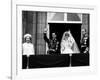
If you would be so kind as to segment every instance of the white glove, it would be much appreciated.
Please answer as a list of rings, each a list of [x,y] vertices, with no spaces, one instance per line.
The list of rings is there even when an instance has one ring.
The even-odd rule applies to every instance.
[[[48,29],[46,27],[44,30],[44,33],[47,33]]]

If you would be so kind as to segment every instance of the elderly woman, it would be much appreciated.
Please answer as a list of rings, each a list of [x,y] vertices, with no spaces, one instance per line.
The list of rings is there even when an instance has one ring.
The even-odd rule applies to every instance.
[[[29,34],[25,34],[24,37],[25,42],[23,44],[23,55],[25,55],[27,57],[26,68],[28,68],[29,62],[29,56],[31,55],[35,55],[34,46],[31,42],[31,40],[32,36]]]
[[[29,34],[25,34],[24,36],[25,42],[23,44],[23,55],[25,55],[29,56],[30,55],[34,55],[35,54],[34,51],[34,46],[31,42],[31,40],[32,36]]]
[[[65,31],[67,32],[64,32],[61,42],[61,54],[74,53],[79,53],[80,52],[76,43],[73,37],[74,36],[72,36],[70,31]]]

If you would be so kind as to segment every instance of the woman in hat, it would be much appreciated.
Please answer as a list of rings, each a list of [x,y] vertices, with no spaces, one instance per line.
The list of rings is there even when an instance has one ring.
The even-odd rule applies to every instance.
[[[31,42],[31,40],[32,36],[29,34],[25,34],[24,37],[25,42],[23,44],[23,55],[26,55],[27,57],[27,67],[25,68],[28,68],[29,60],[29,56],[31,55],[35,55],[34,46]]]

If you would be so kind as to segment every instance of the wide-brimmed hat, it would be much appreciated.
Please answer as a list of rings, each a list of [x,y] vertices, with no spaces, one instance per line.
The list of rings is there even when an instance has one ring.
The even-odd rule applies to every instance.
[[[26,34],[25,33],[24,38],[29,37],[31,38],[32,37],[31,34]]]

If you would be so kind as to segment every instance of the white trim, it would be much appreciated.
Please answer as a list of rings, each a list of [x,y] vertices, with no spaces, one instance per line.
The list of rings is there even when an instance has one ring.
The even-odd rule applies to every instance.
[[[97,70],[96,65],[96,49],[95,51],[96,46],[95,42],[96,38],[96,36],[95,38],[96,32],[94,31],[95,29],[96,23],[96,19],[95,14],[96,16],[95,10],[96,9],[90,6],[82,6],[66,5],[68,6],[64,5],[59,5],[55,4],[57,5],[52,4],[54,5],[48,4],[50,5],[46,4],[41,4],[41,6],[38,5],[40,4],[34,3],[28,3],[24,1],[24,2],[19,0],[17,1],[14,0],[13,4],[11,5],[13,6],[12,13],[12,78],[13,80],[18,79],[23,80],[28,78],[32,78],[33,80],[33,78],[44,77],[58,76],[64,75],[67,76],[72,75],[70,76],[75,75],[81,75],[94,74],[96,71]],[[53,68],[37,69],[32,69],[22,70],[21,67],[21,51],[17,51],[16,53],[16,49],[21,50],[20,46],[21,46],[20,42],[22,41],[21,34],[21,29],[22,25],[21,20],[22,20],[21,13],[22,10],[35,11],[45,11],[49,12],[47,11],[58,12],[71,12],[75,13],[73,12],[82,13],[89,13],[90,15],[90,28],[91,26],[90,31],[90,36],[91,38],[90,43],[93,43],[89,46],[91,47],[90,52],[91,53],[90,56],[91,57],[90,60],[90,66],[86,67],[75,67],[59,68]],[[16,57],[16,54],[18,54],[18,73],[16,76],[16,59],[17,61]],[[18,28],[18,33],[16,30],[17,26]],[[52,6],[50,7],[45,7],[47,6]],[[17,21],[18,19],[18,24],[16,23]],[[17,5],[21,4],[20,5],[20,6]],[[16,15],[17,13],[18,17]],[[29,6],[24,6],[27,5]],[[18,14],[17,12],[18,9]],[[16,46],[17,44],[17,48]],[[34,6],[35,5],[37,6]],[[17,7],[19,8],[16,8]],[[17,38],[16,37],[17,35]],[[16,41],[17,40],[17,43]],[[17,53],[18,52],[20,53]]]
[[[67,21],[67,13],[64,13],[64,21]]]
[[[48,21],[48,23],[73,23],[82,24],[82,21]]]

